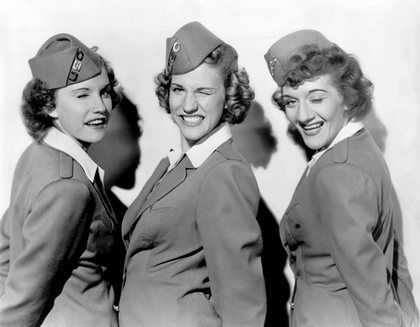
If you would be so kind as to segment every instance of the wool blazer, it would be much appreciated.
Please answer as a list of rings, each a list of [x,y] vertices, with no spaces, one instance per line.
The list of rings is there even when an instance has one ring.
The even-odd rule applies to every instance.
[[[0,224],[0,327],[18,326],[91,327],[91,326],[106,327],[117,326],[117,317],[113,309],[114,295],[112,284],[113,264],[117,262],[122,243],[120,239],[120,226],[114,217],[112,210],[100,185],[96,181],[92,184],[79,164],[67,154],[45,144],[34,142],[21,156],[14,174],[10,205]]]
[[[280,228],[282,241],[288,253],[296,284],[292,301],[291,326],[364,326],[369,327],[404,326],[418,323],[418,315],[412,293],[412,283],[400,241],[394,227],[395,222],[401,219],[398,203],[386,164],[380,151],[367,131],[363,129],[354,135],[341,141],[323,155],[311,169],[307,177],[305,172],[281,221]]]
[[[166,158],[161,162],[137,198],[129,208],[123,220],[123,237],[127,250],[125,269],[125,279],[121,297],[119,318],[120,326],[127,327],[141,326],[148,327],[198,327],[223,326],[258,327],[264,325],[266,309],[266,297],[261,262],[262,241],[261,234],[256,218],[259,200],[258,186],[249,165],[233,147],[231,138],[218,147],[201,166],[195,169],[186,155],[172,170],[166,172],[169,162]]]

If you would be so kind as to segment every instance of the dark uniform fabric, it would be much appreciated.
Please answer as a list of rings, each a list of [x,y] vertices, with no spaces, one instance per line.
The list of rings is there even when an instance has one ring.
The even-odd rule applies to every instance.
[[[45,144],[34,143],[25,150],[18,163],[13,181],[10,205],[0,224],[0,326],[20,326],[89,327],[93,326],[102,327],[117,326],[117,316],[113,309],[114,293],[112,286],[113,264],[119,258],[118,248],[120,236],[120,229],[101,186],[99,178],[92,184],[79,164],[72,158],[66,154]]]
[[[311,169],[308,176],[303,176],[282,219],[280,229],[282,241],[289,255],[291,265],[296,281],[291,313],[291,326],[300,326],[347,327],[354,326],[376,327],[414,326],[418,325],[418,315],[412,293],[412,283],[399,239],[394,227],[396,222],[401,220],[401,214],[386,164],[379,150],[368,132],[363,129],[354,135],[338,143],[324,154]]]
[[[186,156],[164,176],[169,164],[167,157],[161,162],[135,201],[129,208],[123,220],[123,238],[127,248],[125,278],[120,305],[120,326],[127,327],[141,326],[148,327],[184,327],[225,326],[256,327],[264,325],[266,302],[261,261],[262,239],[256,216],[259,199],[258,187],[250,167],[233,147],[230,140],[218,147],[200,167],[194,168]]]

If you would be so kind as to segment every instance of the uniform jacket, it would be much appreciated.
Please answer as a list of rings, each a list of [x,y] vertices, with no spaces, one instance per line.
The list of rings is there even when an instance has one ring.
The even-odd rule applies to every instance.
[[[127,249],[124,284],[120,304],[120,326],[129,327],[139,326],[150,327],[170,326],[174,327],[263,326],[265,317],[266,302],[261,262],[262,239],[256,218],[259,199],[259,191],[250,167],[233,147],[231,138],[218,147],[200,167],[194,169],[187,155],[162,178],[169,164],[166,157],[159,165],[135,201],[129,208],[123,220],[123,236]]]
[[[404,326],[418,323],[418,315],[412,294],[412,284],[403,251],[394,227],[395,222],[401,219],[398,202],[393,188],[388,170],[382,155],[368,132],[363,129],[352,136],[341,141],[325,153],[311,169],[308,176],[302,178],[298,185],[281,223],[280,229],[282,241],[289,255],[296,282],[292,303],[291,318],[292,326],[364,326],[369,327]]]
[[[117,250],[119,227],[99,183],[90,181],[79,164],[67,154],[45,144],[35,142],[27,148],[18,162],[13,181],[10,205],[0,224],[0,327],[17,326],[21,327],[44,326],[62,327],[66,326],[83,327],[93,326],[104,327],[117,326],[117,318],[113,309],[114,293],[111,285],[112,263],[118,255]]]

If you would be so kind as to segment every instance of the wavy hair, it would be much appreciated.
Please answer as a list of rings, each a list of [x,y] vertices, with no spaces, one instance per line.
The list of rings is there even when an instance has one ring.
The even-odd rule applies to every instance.
[[[251,106],[252,101],[254,98],[254,92],[249,84],[249,78],[245,69],[238,69],[238,56],[236,50],[231,46],[227,44],[222,44],[207,56],[203,62],[218,67],[223,74],[225,90],[225,105],[221,120],[223,122],[227,122],[231,124],[239,124],[244,120]],[[156,88],[155,92],[158,98],[160,107],[164,109],[168,113],[170,113],[169,103],[170,89],[172,74],[165,70],[155,77]]]
[[[21,116],[28,133],[34,140],[39,141],[42,139],[49,127],[53,126],[54,119],[48,115],[55,109],[55,96],[57,89],[48,89],[45,83],[39,79],[33,79],[28,82],[23,91],[21,109]],[[113,70],[110,64],[100,56],[106,70],[111,87],[111,92],[112,108],[115,108],[121,100],[121,95],[114,89],[118,83]]]
[[[332,80],[337,89],[343,97],[343,102],[347,107],[347,118],[352,118],[359,119],[366,115],[371,109],[373,84],[363,75],[360,65],[356,58],[346,53],[336,45],[322,50],[316,45],[307,45],[302,48],[299,54],[290,57],[285,66],[286,73],[282,76],[282,80],[281,87],[274,92],[272,99],[284,112],[285,104],[282,98],[282,87],[286,86],[297,87],[306,81],[324,75],[329,74],[332,78]]]

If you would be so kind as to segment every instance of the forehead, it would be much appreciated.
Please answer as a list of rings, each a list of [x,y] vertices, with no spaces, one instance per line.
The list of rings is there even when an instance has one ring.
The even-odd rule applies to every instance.
[[[215,87],[216,86],[223,85],[223,78],[222,74],[218,68],[214,65],[209,64],[203,63],[192,71],[185,74],[179,75],[172,75],[172,83],[184,85],[195,86],[211,86]]]
[[[330,92],[338,92],[333,82],[331,75],[327,74],[326,75],[322,75],[305,81],[301,84],[296,87],[292,87],[288,85],[282,86],[282,96],[295,96],[304,95],[311,92],[315,90],[324,90]]]

